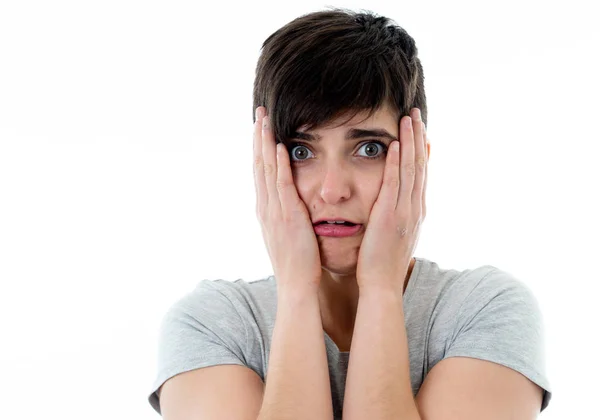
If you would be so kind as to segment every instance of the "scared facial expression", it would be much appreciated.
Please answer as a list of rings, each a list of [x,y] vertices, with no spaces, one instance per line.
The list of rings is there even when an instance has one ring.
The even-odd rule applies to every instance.
[[[301,199],[305,204],[313,222],[319,219],[331,220],[342,219],[363,225],[355,235],[343,237],[317,236],[323,266],[333,273],[342,274],[350,274],[355,271],[360,245],[371,210],[379,194],[382,183],[388,147],[393,140],[399,140],[398,115],[386,104],[376,111],[370,118],[365,119],[369,112],[359,113],[346,124],[336,127],[348,117],[343,116],[324,127],[308,132],[301,126],[289,149],[291,167],[295,185]]]

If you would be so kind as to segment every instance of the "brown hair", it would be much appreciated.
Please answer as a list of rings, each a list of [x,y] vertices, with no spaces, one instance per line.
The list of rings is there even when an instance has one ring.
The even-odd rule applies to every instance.
[[[391,19],[377,15],[372,12],[355,12],[345,9],[336,8],[311,13],[298,17],[273,33],[264,41],[257,65],[253,93],[253,122],[255,109],[259,106],[266,106],[277,143],[281,142],[288,146],[293,134],[299,127],[307,125],[307,130],[312,130],[348,113],[349,121],[358,113],[367,109],[369,117],[387,101],[397,114],[398,122],[415,106],[421,110],[423,122],[427,125],[427,111],[423,71],[414,39]]]

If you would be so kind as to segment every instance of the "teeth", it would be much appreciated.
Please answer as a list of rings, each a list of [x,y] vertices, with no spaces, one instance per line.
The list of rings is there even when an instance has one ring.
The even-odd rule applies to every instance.
[[[327,221],[328,224],[343,224],[346,222],[342,221]]]

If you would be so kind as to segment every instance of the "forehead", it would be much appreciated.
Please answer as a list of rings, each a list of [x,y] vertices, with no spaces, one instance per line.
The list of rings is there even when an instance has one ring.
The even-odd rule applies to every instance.
[[[347,121],[352,114],[351,112],[345,113],[323,125],[315,129],[329,129],[362,125],[370,125],[387,126],[396,125],[397,112],[386,102],[368,118],[368,111],[366,110],[358,112],[351,120]],[[300,131],[304,131],[308,127],[308,123],[299,128]]]

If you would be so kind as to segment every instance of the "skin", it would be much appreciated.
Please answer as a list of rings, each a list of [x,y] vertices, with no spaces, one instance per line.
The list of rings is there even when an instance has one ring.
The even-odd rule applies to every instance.
[[[356,275],[359,251],[371,211],[379,195],[382,185],[387,151],[392,139],[368,137],[349,141],[344,139],[346,131],[351,128],[383,128],[399,140],[399,127],[396,114],[387,103],[366,120],[367,112],[360,113],[344,125],[335,127],[348,117],[343,116],[327,125],[308,132],[322,136],[322,140],[318,142],[295,139],[292,141],[301,145],[290,146],[290,161],[294,183],[300,198],[307,207],[311,220],[331,216],[353,220],[364,225],[358,235],[342,238],[317,236],[322,265],[322,275],[319,290],[319,298],[323,328],[338,346],[341,351],[349,351],[359,299],[359,289]],[[404,294],[416,260],[411,258],[403,288]],[[430,144],[427,140],[427,161],[429,158]],[[384,146],[378,146],[372,141],[380,141]],[[367,159],[375,155],[381,159]],[[304,127],[300,127],[297,131],[305,132]],[[294,153],[301,153],[297,158]]]

